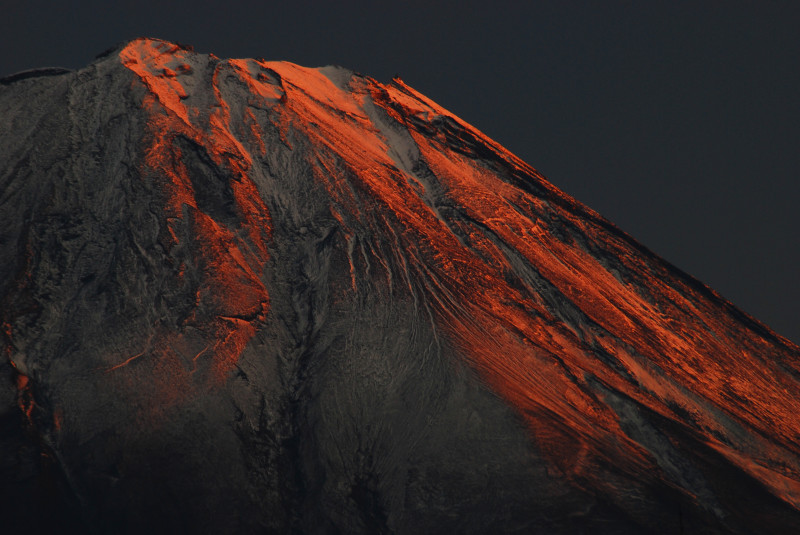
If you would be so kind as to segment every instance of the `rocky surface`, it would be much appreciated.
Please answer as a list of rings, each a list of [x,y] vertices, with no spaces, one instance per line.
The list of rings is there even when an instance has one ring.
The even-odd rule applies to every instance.
[[[11,533],[790,533],[800,529],[800,349],[656,256],[592,211],[558,190],[529,166],[461,120],[398,80],[385,84],[338,67],[314,69],[261,60],[223,60],[163,41],[142,38],[110,50],[84,69],[27,71],[0,81],[0,315],[3,353],[0,362],[0,513]]]

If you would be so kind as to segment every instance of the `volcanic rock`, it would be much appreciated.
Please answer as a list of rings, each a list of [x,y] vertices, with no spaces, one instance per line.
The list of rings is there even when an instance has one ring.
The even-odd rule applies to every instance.
[[[139,38],[108,51],[83,70],[31,70],[0,81],[0,320],[0,520],[6,533],[800,533],[800,350],[549,183],[538,172],[473,127],[396,78],[387,84],[339,67],[310,68],[258,59],[221,59],[164,41]]]

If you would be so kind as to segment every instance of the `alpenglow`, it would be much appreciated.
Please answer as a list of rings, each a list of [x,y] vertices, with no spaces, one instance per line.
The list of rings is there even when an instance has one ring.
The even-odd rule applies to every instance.
[[[29,71],[0,80],[0,320],[2,327],[0,410],[0,507],[4,533],[160,533],[800,533],[800,350],[546,181],[533,168],[397,78],[387,85],[339,67],[311,69],[284,62],[219,58],[166,42],[140,38],[104,54],[85,69]]]

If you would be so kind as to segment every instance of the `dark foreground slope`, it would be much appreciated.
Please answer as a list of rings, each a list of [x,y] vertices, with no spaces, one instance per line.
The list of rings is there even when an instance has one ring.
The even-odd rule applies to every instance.
[[[184,533],[755,533],[800,531],[800,350],[645,249],[596,214],[554,188],[532,168],[399,80],[386,85],[340,68],[307,69],[289,63],[220,59],[165,42],[142,39],[113,50],[83,70],[31,72],[0,82],[0,308],[3,352],[0,363],[0,521],[13,532]]]

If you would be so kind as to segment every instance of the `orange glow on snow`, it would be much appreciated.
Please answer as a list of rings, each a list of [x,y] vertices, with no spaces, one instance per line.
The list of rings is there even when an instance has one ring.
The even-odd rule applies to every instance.
[[[206,108],[194,108],[187,99],[189,92],[182,84],[197,74],[188,62],[186,50],[154,40],[141,39],[131,43],[120,54],[123,64],[136,74],[139,80],[149,91],[143,103],[150,116],[149,129],[143,174],[159,181],[166,197],[168,227],[171,246],[188,246],[194,255],[193,264],[202,271],[195,302],[196,310],[205,310],[203,316],[192,313],[182,328],[199,332],[206,345],[200,348],[192,347],[182,332],[158,331],[143,352],[126,358],[105,371],[111,372],[148,360],[156,376],[153,383],[162,404],[168,405],[205,388],[222,385],[235,367],[242,352],[266,317],[269,307],[269,296],[261,279],[268,257],[267,247],[271,230],[269,214],[249,174],[253,158],[230,128],[229,108],[217,87],[219,70],[212,74],[216,104],[209,113]],[[206,150],[214,164],[232,173],[236,179],[230,182],[240,227],[231,228],[202,211],[196,200],[191,178],[182,160],[182,153],[174,141],[181,135]],[[188,243],[181,243],[177,227],[189,229]],[[179,277],[183,277],[185,266],[180,269]],[[244,230],[247,241],[238,232]]]
[[[670,273],[660,260],[640,250],[631,239],[550,184],[531,167],[463,121],[399,81],[387,85],[355,76],[344,89],[320,71],[280,62],[229,60],[216,63],[212,75],[215,101],[212,108],[194,108],[184,80],[196,75],[182,49],[153,40],[133,41],[119,56],[149,92],[143,103],[151,117],[145,173],[162,176],[168,220],[188,226],[195,264],[205,267],[196,306],[214,311],[210,320],[188,318],[187,323],[202,333],[207,346],[194,346],[173,333],[160,333],[145,356],[158,361],[167,393],[192,380],[206,358],[212,363],[206,372],[214,385],[222,382],[269,313],[269,297],[263,279],[272,222],[251,173],[254,162],[268,152],[253,111],[234,112],[224,97],[223,74],[232,76],[247,88],[250,106],[268,111],[287,148],[293,136],[302,136],[315,148],[305,156],[312,173],[331,198],[331,215],[340,222],[348,247],[350,291],[359,292],[353,240],[361,228],[374,229],[374,235],[393,237],[389,253],[405,273],[394,278],[389,260],[377,255],[392,299],[423,297],[432,305],[436,323],[493,390],[514,406],[527,423],[537,444],[559,470],[579,481],[589,479],[601,489],[605,482],[593,480],[589,466],[611,460],[645,479],[660,470],[651,454],[622,431],[618,415],[589,387],[590,383],[627,397],[700,436],[710,446],[788,502],[800,509],[800,477],[783,460],[799,452],[800,426],[797,384],[780,365],[798,356],[797,346],[732,319],[730,305],[711,292]],[[230,228],[201,211],[174,138],[180,134],[205,148],[215,164],[236,175],[231,184],[241,228]],[[535,281],[507,282],[514,262],[523,262],[587,321],[578,327],[559,320]],[[426,200],[424,171],[432,173],[462,217],[450,218]],[[391,136],[402,136],[428,170],[408,168],[405,154],[398,154]],[[712,417],[712,409],[727,413],[743,426],[746,442]],[[593,247],[620,261],[630,277],[625,280],[591,253]],[[489,164],[472,157],[474,142],[490,154]],[[781,446],[772,448],[763,436],[775,437]],[[387,126],[387,120],[405,127],[401,133]],[[134,357],[123,357],[114,369],[128,365]],[[172,245],[179,243],[178,234],[170,227]],[[372,251],[383,251],[383,244],[373,243]]]

